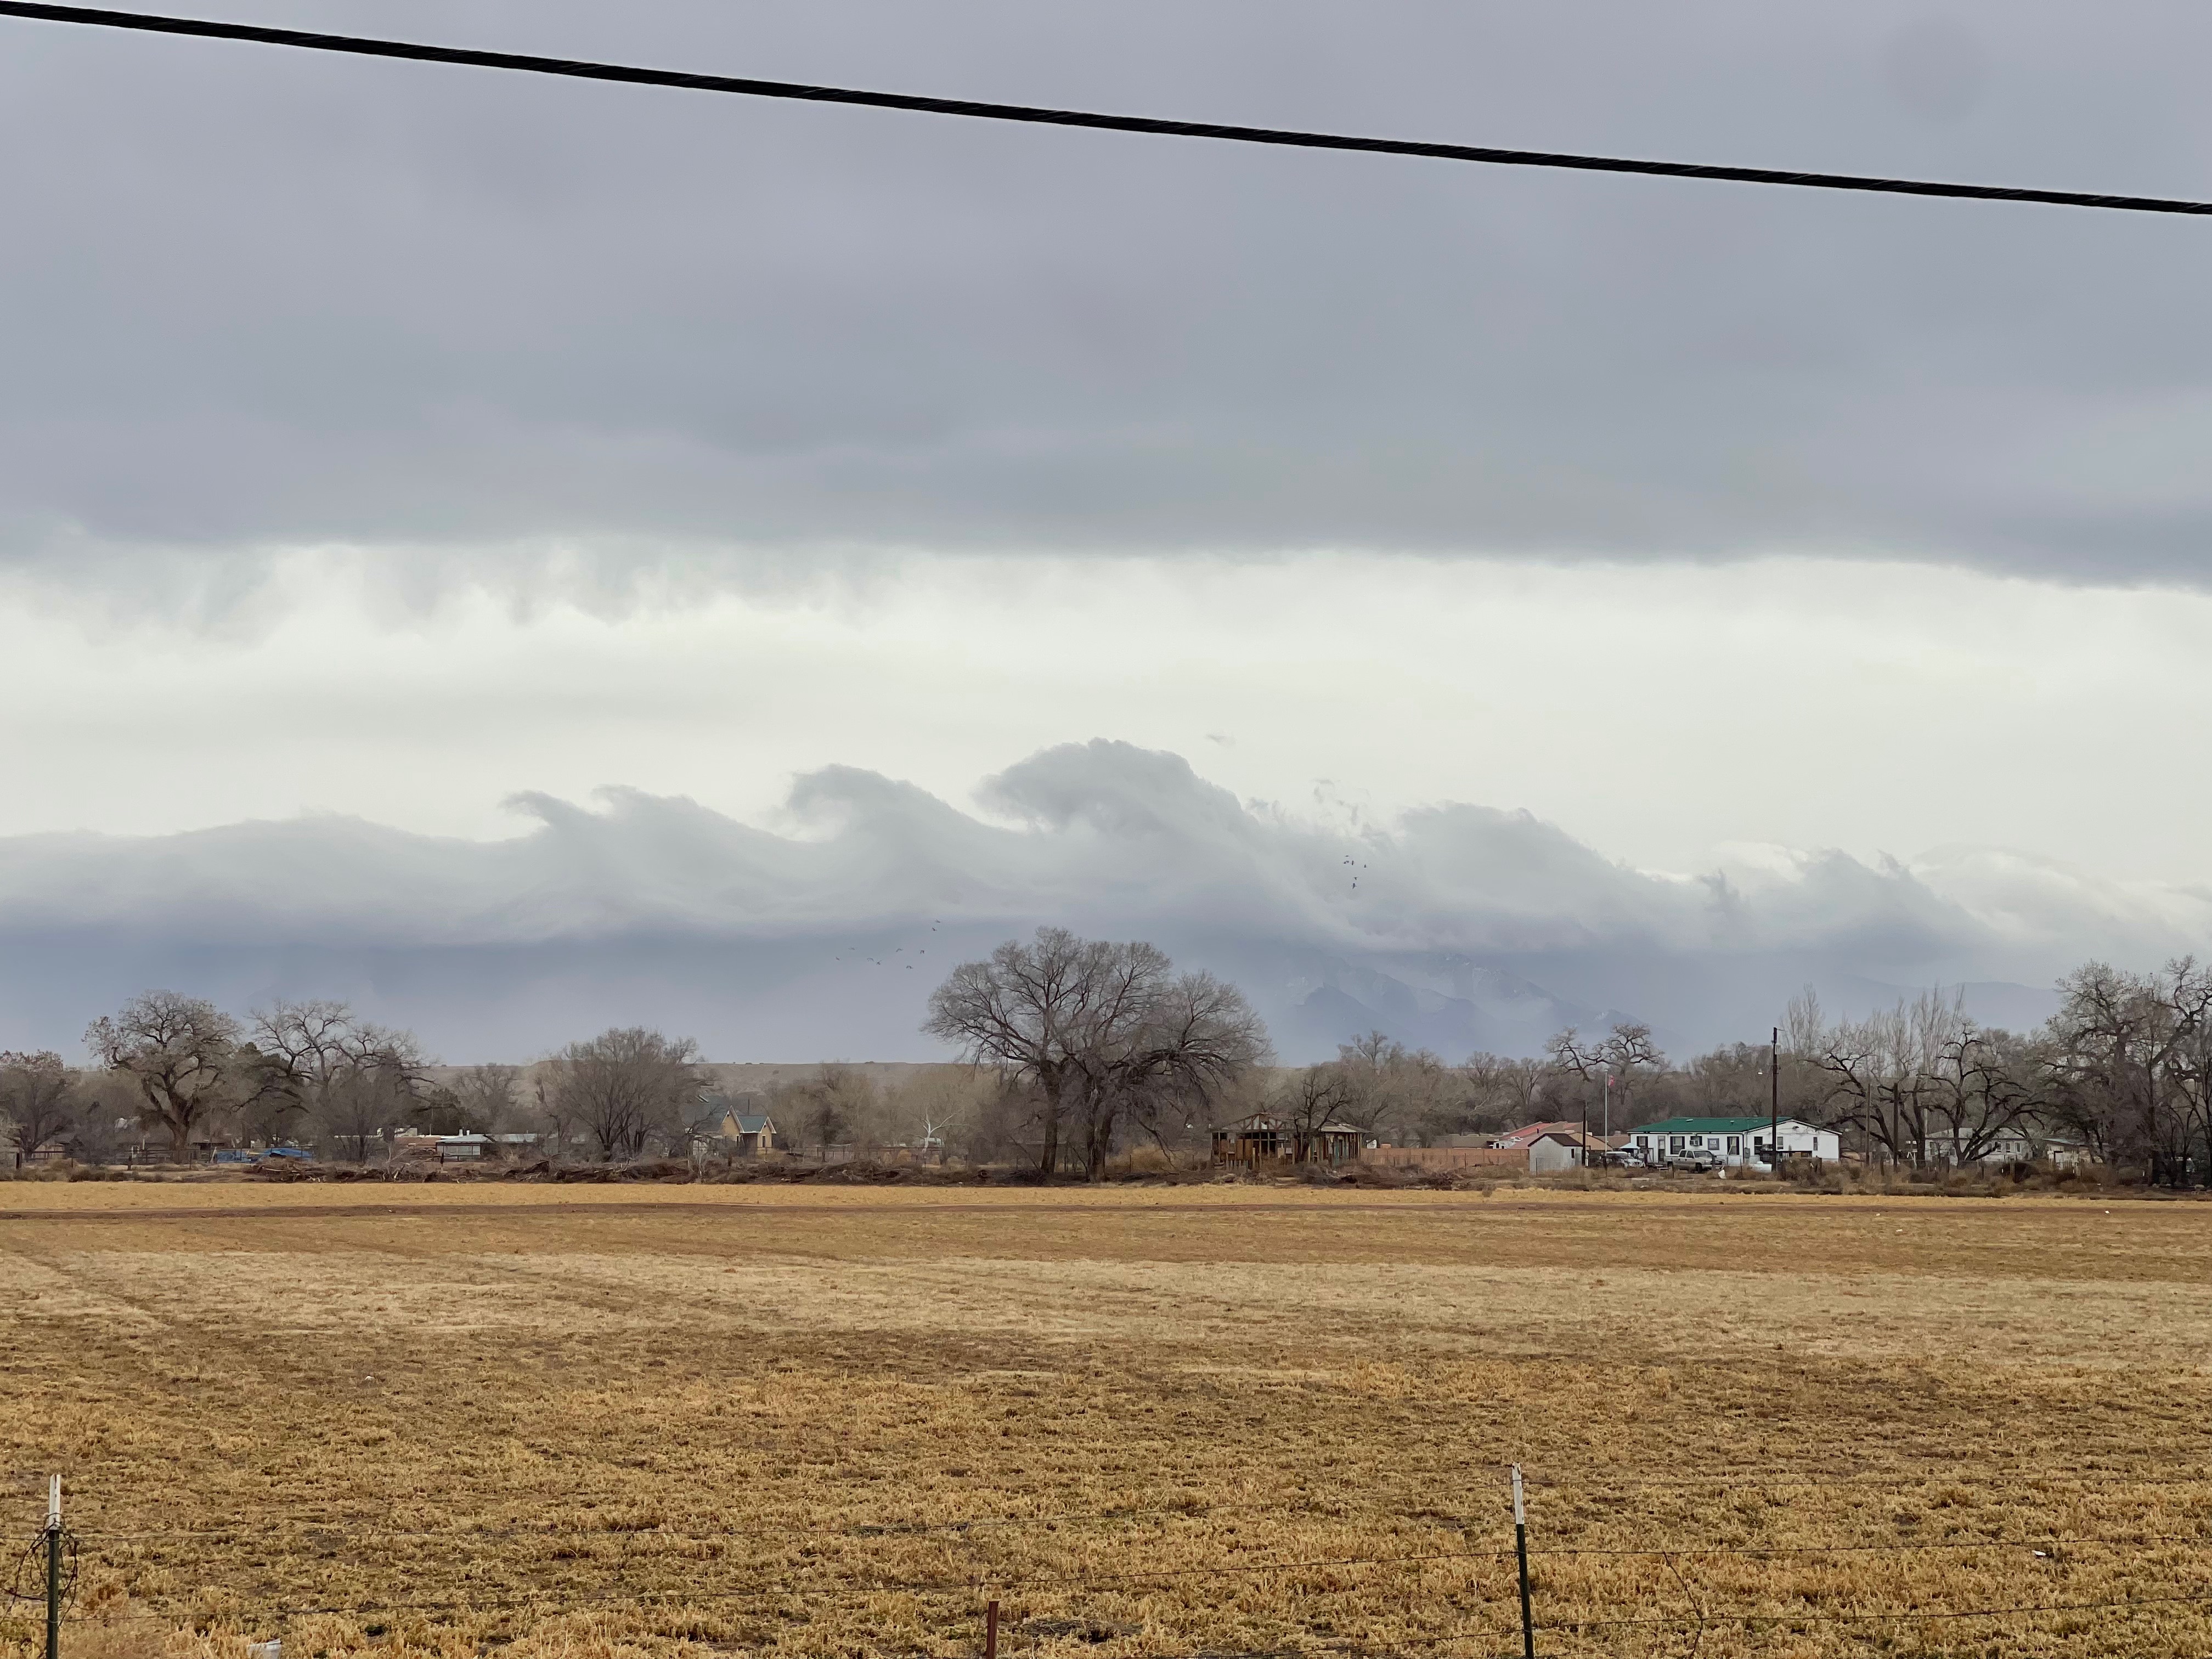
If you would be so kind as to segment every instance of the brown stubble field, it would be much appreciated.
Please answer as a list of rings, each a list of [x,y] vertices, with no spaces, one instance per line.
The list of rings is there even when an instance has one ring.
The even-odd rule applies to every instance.
[[[0,1186],[0,1537],[27,1540],[58,1466],[82,1542],[70,1659],[242,1655],[245,1641],[282,1636],[286,1659],[365,1654],[954,1656],[980,1652],[984,1601],[1003,1604],[1002,1650],[1020,1656],[1376,1651],[1468,1659],[1520,1650],[1503,1463],[1528,1468],[1540,1652],[1548,1655],[2203,1655],[2212,1651],[2212,1209],[2191,1204],[1575,1193],[1415,1194],[1233,1188],[1045,1190],[78,1184]],[[31,1652],[35,1607],[0,1613],[0,1655]]]

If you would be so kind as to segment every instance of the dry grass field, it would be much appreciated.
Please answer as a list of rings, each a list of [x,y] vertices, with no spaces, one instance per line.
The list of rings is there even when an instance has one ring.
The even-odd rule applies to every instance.
[[[1063,1190],[100,1184],[0,1186],[0,1533],[29,1540],[50,1467],[66,1474],[81,1552],[70,1659],[242,1655],[244,1642],[282,1636],[286,1659],[427,1653],[580,1659],[773,1650],[805,1656],[975,1655],[987,1599],[1002,1602],[1009,1656],[1375,1652],[1469,1659],[1520,1651],[1503,1463],[1529,1471],[1539,1651],[1547,1655],[2191,1655],[2212,1653],[2212,1207],[2072,1200],[1963,1201],[1671,1194],[1326,1192],[1245,1188]],[[36,1608],[0,1612],[0,1655],[30,1654]]]

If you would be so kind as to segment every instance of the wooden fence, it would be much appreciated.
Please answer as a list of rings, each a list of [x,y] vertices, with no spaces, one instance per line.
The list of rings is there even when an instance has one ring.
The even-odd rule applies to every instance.
[[[1381,1166],[1432,1170],[1451,1170],[1485,1166],[1522,1170],[1528,1169],[1528,1152],[1524,1149],[1446,1147],[1375,1147],[1362,1150],[1360,1161]]]

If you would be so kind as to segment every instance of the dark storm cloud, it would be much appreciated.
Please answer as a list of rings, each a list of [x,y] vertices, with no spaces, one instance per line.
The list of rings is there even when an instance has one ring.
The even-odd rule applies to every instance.
[[[1265,550],[1311,544],[1705,557],[1802,548],[1956,560],[2077,576],[2202,576],[2212,516],[2212,337],[2201,326],[2212,225],[2060,210],[1871,199],[1229,148],[573,84],[0,21],[0,543],[19,559],[116,545],[225,547],[304,539],[493,544],[543,538],[770,544]],[[798,3],[237,5],[226,15],[454,42],[965,95],[1529,146],[2179,195],[2212,195],[2212,116],[2198,86],[2212,13],[2153,3],[1852,7],[1263,3]]]

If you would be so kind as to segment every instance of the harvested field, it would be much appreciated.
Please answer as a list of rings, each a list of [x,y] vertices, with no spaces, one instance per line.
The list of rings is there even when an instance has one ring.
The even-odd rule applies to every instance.
[[[1003,1604],[1009,1657],[1370,1651],[1470,1659],[1520,1650],[1503,1463],[1528,1468],[1540,1652],[1548,1655],[2203,1655],[2212,1650],[2212,1213],[2203,1206],[1507,1191],[1492,1194],[1212,1188],[395,1188],[86,1183],[0,1187],[0,1516],[11,1541],[36,1528],[48,1468],[64,1473],[82,1551],[69,1659],[224,1654],[281,1635],[287,1659],[365,1654],[953,1656],[980,1652],[984,1601]],[[0,1656],[31,1653],[34,1607],[0,1613]]]

